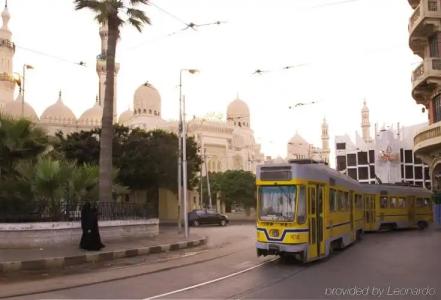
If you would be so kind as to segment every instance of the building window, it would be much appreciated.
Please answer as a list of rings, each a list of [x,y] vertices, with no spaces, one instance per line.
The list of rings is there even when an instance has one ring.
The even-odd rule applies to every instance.
[[[346,156],[337,156],[337,169],[338,171],[342,171],[346,169]]]
[[[347,157],[347,162],[348,166],[356,166],[356,154],[348,154]]]
[[[369,163],[375,163],[375,151],[373,150],[369,150]]]
[[[407,150],[403,151],[405,152],[405,162],[408,163],[412,163],[413,161],[413,155],[412,150]]]
[[[368,164],[368,153],[366,152],[358,152],[358,164],[361,165]]]
[[[406,166],[405,169],[406,176],[404,177],[407,179],[412,179],[414,178],[413,173],[413,166]]]
[[[433,108],[433,123],[441,121],[441,95],[439,94],[432,100]]]
[[[348,169],[348,176],[349,176],[354,179],[357,180],[357,169],[355,168],[352,168]]]
[[[401,179],[405,178],[404,177],[404,166],[405,165],[401,164]]]
[[[368,167],[359,167],[358,171],[359,173],[359,180],[364,180],[368,179]]]
[[[429,36],[429,41],[430,57],[439,57],[438,41],[438,37],[437,34],[435,34],[430,37]]]
[[[339,150],[345,150],[346,148],[346,143],[337,143],[336,145],[336,149]]]
[[[415,179],[423,179],[422,168],[423,167],[416,167],[414,168],[415,174]]]
[[[426,165],[424,168],[424,179],[426,180],[430,180],[430,176],[429,169]]]
[[[376,166],[373,165],[369,166],[370,170],[370,177],[371,179],[375,179],[376,175],[375,174],[375,167]]]
[[[403,163],[404,161],[404,153],[403,148],[400,148],[400,162]]]

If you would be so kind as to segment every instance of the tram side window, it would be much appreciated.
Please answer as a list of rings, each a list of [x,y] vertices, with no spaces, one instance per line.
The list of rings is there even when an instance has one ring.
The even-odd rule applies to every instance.
[[[383,197],[380,198],[380,207],[383,208],[387,208],[388,204],[388,197],[383,196]]]
[[[306,220],[306,187],[302,185],[302,186],[299,187],[299,199],[298,204],[297,219],[297,223],[300,224],[304,224]]]
[[[430,206],[430,203],[428,199],[426,198],[422,199],[424,198],[417,198],[416,205],[416,207],[423,208],[421,207],[426,207]]]
[[[330,189],[329,198],[329,207],[331,212],[335,212],[336,210],[336,191],[334,189]]]
[[[363,209],[363,205],[362,196],[358,194],[356,194],[355,197],[355,205],[356,209]]]
[[[406,206],[405,199],[403,198],[398,198],[397,207],[400,208],[406,208]]]
[[[395,208],[399,207],[397,205],[397,198],[395,197],[391,197],[390,206],[390,208]]]
[[[343,195],[344,201],[344,211],[349,211],[350,209],[350,204],[349,200],[350,201],[348,192],[345,192],[343,193],[344,197]]]

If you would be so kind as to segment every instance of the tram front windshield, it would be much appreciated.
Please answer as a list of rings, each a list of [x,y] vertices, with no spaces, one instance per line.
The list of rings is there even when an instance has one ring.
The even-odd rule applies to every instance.
[[[296,198],[296,194],[297,186],[260,186],[258,192],[259,205],[260,209],[259,214],[261,220],[266,221],[294,221],[294,215]]]

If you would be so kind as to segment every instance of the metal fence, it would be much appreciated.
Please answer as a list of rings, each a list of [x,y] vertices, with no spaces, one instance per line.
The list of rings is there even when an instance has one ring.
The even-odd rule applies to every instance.
[[[18,222],[38,222],[61,221],[77,221],[81,220],[81,209],[86,202],[80,202],[78,203],[62,203],[56,208],[50,209],[46,209],[42,211],[37,211],[26,213],[21,212],[5,214],[0,211],[0,222],[5,222],[9,223]],[[145,219],[155,217],[158,215],[145,203],[127,202],[97,202],[90,205],[98,209],[98,220],[122,220]]]

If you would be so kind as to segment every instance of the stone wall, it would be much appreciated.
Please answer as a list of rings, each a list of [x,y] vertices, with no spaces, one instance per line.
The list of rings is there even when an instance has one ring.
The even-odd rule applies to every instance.
[[[80,222],[42,222],[38,223],[0,223],[0,248],[25,248],[54,246],[68,244],[79,244],[81,237],[81,226]],[[147,238],[159,235],[159,219],[149,219],[147,220],[127,220],[99,221],[100,235],[104,241],[115,241],[134,238]]]

